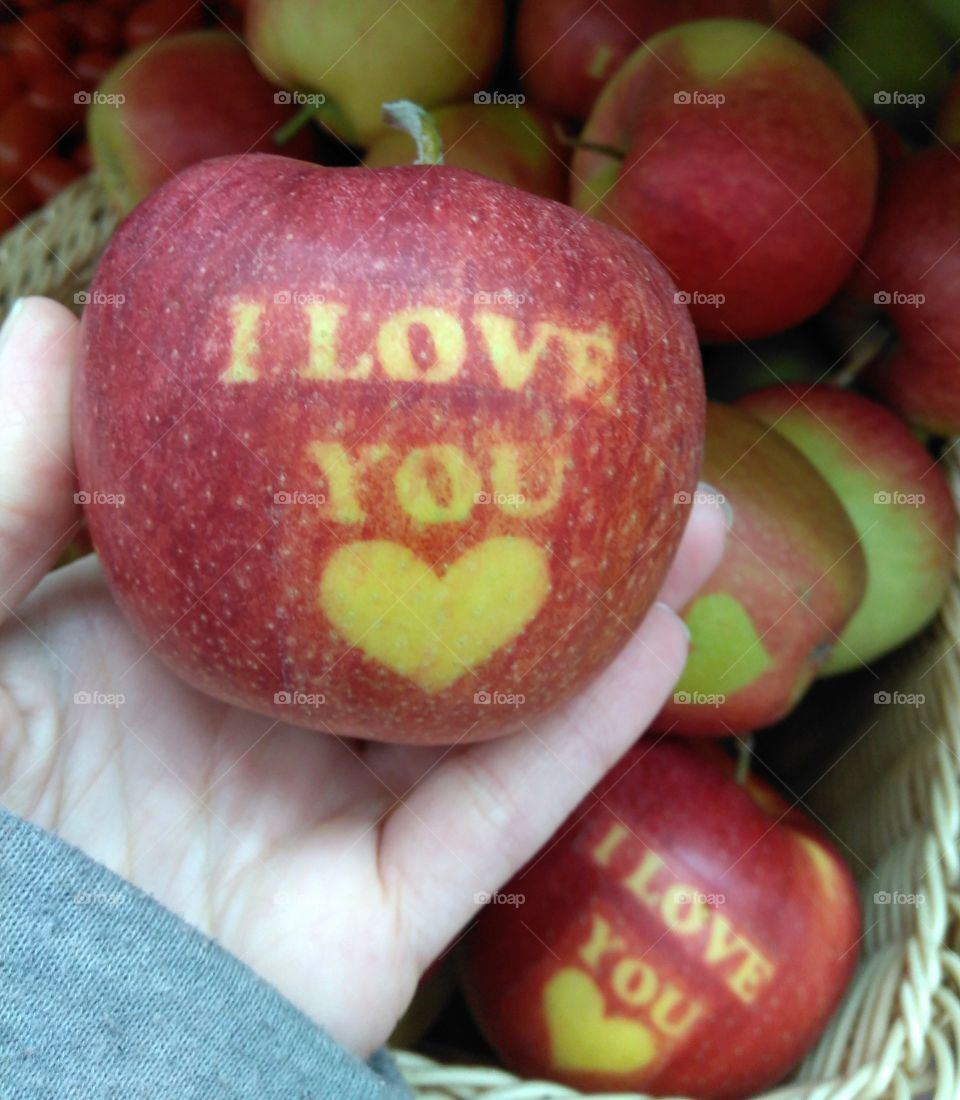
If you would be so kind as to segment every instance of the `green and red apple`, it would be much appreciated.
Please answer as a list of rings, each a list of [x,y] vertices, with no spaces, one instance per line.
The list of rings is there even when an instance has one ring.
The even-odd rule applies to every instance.
[[[656,36],[631,55],[606,86],[593,109],[572,162],[572,205],[638,237],[658,256],[684,294],[702,340],[719,341],[760,338],[793,327],[823,308],[849,275],[872,221],[877,175],[877,151],[865,119],[837,77],[812,52],[792,38],[755,22],[707,20],[679,25]]]
[[[505,732],[574,694],[609,661],[639,624],[660,588],[688,515],[702,447],[704,385],[693,327],[662,267],[638,242],[565,206],[456,168],[329,169],[281,157],[255,155],[206,161],[159,188],[122,223],[100,260],[83,318],[81,362],[74,407],[77,464],[93,540],[118,601],[151,649],[190,682],[213,695],[287,721],[358,737],[426,743],[469,741]]]
[[[665,739],[653,744],[641,740],[591,793],[535,858],[501,892],[523,904],[488,904],[462,945],[462,975],[467,999],[483,1032],[508,1068],[525,1077],[556,1080],[580,1091],[727,1100],[760,1094],[783,1078],[819,1037],[853,973],[860,934],[859,904],[849,870],[814,824],[758,779],[735,782],[732,762],[715,746]]]
[[[805,454],[837,494],[857,531],[867,564],[867,593],[822,669],[826,673],[836,673],[862,667],[905,642],[929,623],[938,610],[953,574],[957,519],[952,495],[942,470],[910,430],[896,415],[865,397],[833,386],[774,386],[745,395],[738,406],[775,429]]]
[[[864,596],[867,570],[855,528],[830,486],[798,449],[764,424],[736,408],[711,402],[707,408],[706,438],[702,476],[732,510],[732,523],[719,566],[682,614],[692,636],[687,665],[673,695],[657,719],[656,728],[676,734],[721,736],[746,732],[775,723],[793,707],[816,676]]]
[[[857,312],[870,323],[883,318],[895,335],[868,372],[865,380],[876,394],[919,428],[941,436],[960,433],[960,254],[955,246],[960,233],[960,162],[955,151],[941,144],[912,154],[891,165],[884,178],[876,219],[860,265],[842,297],[845,309]]]
[[[408,98],[427,108],[459,100],[483,87],[495,67],[503,46],[506,6],[499,0],[248,0],[245,11],[245,37],[252,59],[267,80],[282,87],[295,88],[323,98],[318,111],[325,124],[345,141],[363,146],[369,143],[382,129],[381,103]]]
[[[673,25],[693,20],[722,17],[750,19],[774,24],[781,30],[804,38],[822,28],[827,0],[798,3],[794,0],[604,0],[522,0],[518,14],[516,34],[517,63],[524,86],[534,99],[556,114],[577,120],[585,120],[603,87],[629,55],[645,40]]]
[[[124,214],[169,177],[204,159],[228,154],[275,151],[273,137],[295,115],[293,106],[279,101],[275,89],[258,74],[237,37],[221,31],[199,31],[162,38],[143,46],[119,60],[103,80],[88,109],[87,126],[94,164],[115,208]],[[309,132],[302,132],[284,147],[288,155],[310,158],[312,146]]]
[[[557,201],[565,201],[568,173],[565,159],[548,117],[536,109],[513,103],[482,103],[455,104],[434,109],[431,114],[443,144],[444,164],[469,170]],[[412,164],[416,154],[415,140],[403,130],[384,128],[366,150],[364,165],[376,168]]]

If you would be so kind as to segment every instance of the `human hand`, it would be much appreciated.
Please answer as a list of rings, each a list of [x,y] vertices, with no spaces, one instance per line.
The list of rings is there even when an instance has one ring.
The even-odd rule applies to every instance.
[[[660,599],[626,648],[581,696],[510,737],[464,747],[420,748],[354,741],[292,727],[206,697],[182,683],[130,631],[106,588],[95,556],[48,573],[79,524],[70,434],[71,378],[77,355],[77,322],[63,306],[28,298],[0,337],[0,712],[0,798],[11,811],[62,837],[154,897],[244,961],[347,1048],[364,1057],[386,1040],[426,968],[477,909],[476,895],[492,892],[528,859],[655,716],[683,668],[687,634],[674,610],[687,602],[719,561],[725,525],[716,506],[697,503]],[[76,693],[115,703],[83,704]]]

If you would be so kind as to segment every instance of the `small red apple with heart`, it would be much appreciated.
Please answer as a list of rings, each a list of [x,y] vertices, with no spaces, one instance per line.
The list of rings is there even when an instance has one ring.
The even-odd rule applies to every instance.
[[[839,1001],[855,965],[860,931],[858,900],[849,870],[810,820],[755,777],[737,784],[732,763],[714,744],[666,740],[639,743],[582,803],[546,846],[483,910],[461,949],[464,989],[478,1024],[508,1068],[526,1077],[555,1079],[579,1090],[730,1100],[760,1092],[782,1079],[816,1040]]]
[[[204,162],[155,192],[121,225],[101,259],[85,308],[74,420],[78,468],[94,543],[118,600],[150,648],[193,684],[221,698],[291,722],[361,737],[427,743],[469,741],[502,733],[573,694],[614,656],[654,599],[683,530],[700,460],[704,410],[700,362],[692,325],[662,268],[639,243],[564,206],[461,170],[432,166],[368,170],[323,168],[284,158],[256,155]]]

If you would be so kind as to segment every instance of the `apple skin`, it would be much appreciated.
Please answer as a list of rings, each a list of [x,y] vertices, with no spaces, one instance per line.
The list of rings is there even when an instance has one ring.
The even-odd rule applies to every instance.
[[[957,519],[951,491],[942,470],[911,431],[896,415],[866,397],[833,386],[774,386],[745,395],[737,405],[771,426],[801,450],[832,486],[858,532],[867,563],[867,590],[862,602],[824,666],[824,674],[842,673],[873,661],[912,637],[935,616],[953,575]]]
[[[672,696],[655,723],[654,728],[681,735],[724,736],[769,726],[787,714],[813,681],[839,635],[863,599],[866,583],[866,565],[856,532],[836,494],[802,453],[770,428],[739,409],[710,402],[707,409],[703,479],[724,496],[734,520],[719,566],[683,613],[691,635],[689,660]]]
[[[572,163],[572,205],[637,236],[660,258],[682,291],[692,296],[690,308],[701,339],[712,342],[760,338],[797,325],[825,305],[850,272],[869,229],[875,200],[877,153],[864,118],[836,76],[813,54],[794,39],[756,23],[717,20],[687,23],[655,36],[627,60],[599,97],[583,132],[583,142],[626,151],[622,160],[583,146],[576,151]]]
[[[516,35],[517,64],[526,90],[553,113],[575,120],[585,119],[606,82],[642,41],[678,23],[704,18],[729,17],[776,23],[781,30],[804,37],[823,26],[819,18],[827,7],[827,0],[816,0],[808,5],[788,0],[607,0],[599,5],[595,0],[522,0],[518,16]]]
[[[952,435],[960,431],[960,260],[954,245],[960,233],[960,165],[953,150],[940,146],[916,152],[889,167],[883,184],[875,223],[858,269],[842,297],[866,316],[884,315],[898,338],[868,371],[865,381],[876,394],[914,424],[930,433]]]
[[[464,103],[434,109],[431,114],[443,143],[445,164],[469,170],[556,201],[565,201],[568,187],[568,173],[563,154],[553,133],[551,120],[539,110],[504,103],[486,104]],[[378,168],[412,164],[416,154],[415,143],[409,135],[397,129],[386,129],[381,132],[367,149],[363,163],[368,167]]]
[[[359,146],[368,144],[382,128],[381,107],[386,100],[409,99],[425,107],[451,102],[482,88],[493,71],[502,50],[505,30],[504,0],[408,0],[392,5],[381,0],[249,0],[246,6],[244,36],[255,64],[269,81],[287,87],[306,89],[327,96],[323,121],[343,139]]]
[[[939,104],[936,122],[936,131],[941,140],[950,145],[960,145],[960,74],[955,74],[949,83]]]
[[[836,1006],[854,969],[860,926],[858,901],[850,873],[810,820],[754,776],[741,787],[732,776],[732,763],[715,745],[666,739],[637,744],[573,813],[540,853],[499,894],[522,904],[487,904],[463,944],[461,967],[466,996],[479,1025],[508,1068],[526,1077],[556,1079],[578,1090],[729,1100],[759,1093],[783,1077],[816,1040]],[[597,1010],[618,1020],[602,1038]],[[572,1036],[562,1036],[561,1011]]]
[[[82,320],[82,358],[74,409],[77,464],[95,546],[117,598],[149,646],[190,682],[213,695],[290,722],[360,737],[421,743],[470,741],[508,731],[572,695],[615,655],[655,598],[684,526],[700,462],[703,425],[702,373],[693,328],[662,268],[640,244],[559,204],[454,168],[328,169],[284,158],[258,155],[204,162],[154,193],[121,224],[100,261]]]
[[[201,160],[228,154],[276,151],[272,135],[293,116],[294,107],[274,102],[275,89],[258,74],[237,37],[220,31],[200,31],[161,38],[126,55],[106,75],[86,114],[93,162],[117,211],[125,213],[167,179]],[[311,134],[307,130],[296,135],[285,147],[286,155],[309,159],[312,151]],[[103,97],[124,96],[119,105]]]

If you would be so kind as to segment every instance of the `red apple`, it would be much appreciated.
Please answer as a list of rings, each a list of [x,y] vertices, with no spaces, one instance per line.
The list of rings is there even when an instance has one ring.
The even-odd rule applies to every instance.
[[[113,67],[95,93],[88,93],[88,128],[94,163],[115,206],[124,213],[168,178],[200,160],[225,154],[277,150],[273,137],[295,111],[289,94],[279,93],[258,74],[237,37],[217,30],[167,36],[127,55]],[[312,145],[308,130],[293,137],[284,151],[291,156],[310,157]]]
[[[525,87],[535,99],[556,114],[579,120],[586,118],[602,88],[628,56],[645,40],[678,23],[704,18],[733,17],[774,23],[780,30],[806,37],[824,25],[821,18],[829,0],[798,3],[794,0],[604,0],[523,0],[519,11],[516,34],[517,63]]]
[[[637,745],[574,812],[544,849],[485,907],[463,946],[464,989],[479,1025],[508,1068],[526,1077],[555,1079],[582,1091],[633,1092],[724,1100],[757,1094],[783,1077],[815,1042],[840,998],[855,966],[860,928],[856,891],[846,866],[809,819],[755,777],[740,786],[732,776],[732,763],[715,746],[665,740]]]
[[[941,146],[914,153],[889,166],[882,188],[876,220],[860,265],[845,296],[866,315],[883,316],[893,329],[895,337],[866,379],[879,396],[913,423],[930,432],[949,435],[960,431],[960,255],[955,247],[960,231],[960,162],[955,151]]]
[[[638,242],[558,204],[454,168],[327,169],[283,158],[255,156],[207,161],[167,183],[124,221],[102,257],[87,300],[75,413],[77,464],[94,542],[118,599],[151,647],[192,683],[222,698],[289,721],[356,736],[427,743],[490,737],[569,697],[612,658],[657,593],[685,522],[700,460],[703,418],[702,375],[692,326],[662,268]]]
[[[858,534],[867,564],[867,593],[824,664],[824,672],[835,673],[855,669],[878,658],[915,635],[934,617],[947,591],[956,566],[954,551],[957,521],[953,497],[943,472],[910,430],[896,415],[865,397],[833,386],[774,386],[749,393],[739,400],[740,407],[777,431],[803,452],[829,483],[846,510]]]
[[[836,76],[813,53],[788,36],[755,23],[716,20],[684,24],[653,37],[624,64],[597,100],[572,163],[573,205],[640,238],[659,257],[687,297],[700,337],[707,340],[749,339],[771,334],[797,324],[821,309],[848,276],[866,236],[872,216],[878,156],[864,118]],[[624,151],[621,159],[595,147]]]
[[[493,100],[494,93],[478,93],[479,102],[456,104],[434,109],[431,113],[444,146],[444,162],[451,166],[468,169],[545,197],[563,201],[567,192],[567,165],[548,116],[513,101],[497,102]],[[387,127],[373,140],[363,161],[369,168],[412,164],[416,153],[414,141],[408,133]]]
[[[324,123],[344,140],[366,146],[382,128],[381,105],[385,100],[407,99],[429,107],[458,100],[482,87],[493,70],[503,46],[505,7],[503,0],[400,0],[394,4],[383,0],[250,0],[245,11],[245,36],[252,59],[267,80],[282,86],[308,90],[318,97]]]
[[[712,403],[708,407],[702,477],[720,493],[732,511],[733,522],[719,566],[683,614],[691,633],[690,655],[682,676],[656,724],[669,733],[722,736],[769,726],[784,716],[809,687],[863,598],[866,585],[866,563],[855,528],[830,485],[798,449],[759,420],[736,408]]]

